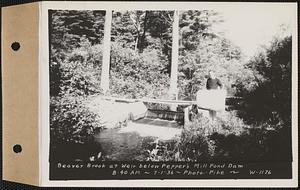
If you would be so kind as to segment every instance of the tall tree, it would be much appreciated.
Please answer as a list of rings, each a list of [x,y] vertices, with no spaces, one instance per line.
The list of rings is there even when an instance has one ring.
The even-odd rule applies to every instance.
[[[171,67],[170,90],[173,95],[175,94],[175,95],[177,99],[177,91],[178,69],[178,51],[179,45],[178,47],[179,39],[179,19],[179,15],[178,11],[175,11],[173,21],[172,46],[172,52]]]
[[[110,60],[110,56],[111,38],[111,26],[112,16],[112,12],[111,10],[107,10],[106,12],[105,19],[104,38],[103,46],[105,47],[103,51],[103,60],[102,64],[101,81],[101,88],[105,94],[109,89],[109,78]]]

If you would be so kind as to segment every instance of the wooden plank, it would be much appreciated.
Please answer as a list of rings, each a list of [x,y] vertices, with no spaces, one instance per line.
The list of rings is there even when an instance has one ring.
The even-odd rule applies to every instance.
[[[155,103],[168,104],[186,105],[190,105],[197,104],[196,101],[190,101],[178,100],[174,100],[158,99],[147,99],[143,98],[145,99],[139,99],[139,101],[151,103]]]
[[[104,100],[114,101],[118,102],[131,103],[137,102],[141,100],[135,99],[122,98],[116,97],[104,96],[100,97]]]
[[[121,102],[131,103],[140,101],[146,103],[152,103],[165,104],[169,104],[186,105],[196,105],[197,103],[197,101],[192,101],[178,100],[160,99],[143,98],[141,99],[130,99],[114,97],[104,96],[101,98],[108,100],[114,101]],[[230,99],[234,97],[228,97],[225,99]],[[206,109],[204,108],[198,107],[201,109]]]
[[[153,103],[170,104],[187,105],[191,105],[196,104],[196,101],[187,101],[177,100],[159,99],[152,99],[148,98],[136,99],[130,99],[114,97],[104,96],[103,95],[102,99],[114,101],[121,102],[131,103],[140,101],[141,102]]]

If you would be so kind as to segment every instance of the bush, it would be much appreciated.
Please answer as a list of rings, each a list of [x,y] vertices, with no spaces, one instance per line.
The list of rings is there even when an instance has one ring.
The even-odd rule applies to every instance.
[[[185,161],[246,161],[250,162],[261,161],[291,161],[291,149],[287,148],[291,142],[291,136],[290,131],[285,128],[281,128],[277,130],[272,129],[266,124],[259,127],[251,126],[247,125],[233,113],[229,113],[212,121],[200,114],[196,116],[192,122],[184,128],[179,138],[172,143],[172,146],[167,146],[168,148],[164,150],[161,156],[156,161],[168,160]]]
[[[215,155],[215,150],[217,146],[214,140],[210,139],[213,134],[233,135],[240,135],[245,129],[245,124],[238,118],[232,113],[229,113],[222,117],[216,118],[216,120],[212,121],[206,117],[202,116],[202,114],[198,114],[194,119],[191,124],[187,125],[183,131],[181,135],[180,142],[178,148],[180,151],[181,159],[186,160],[193,160],[195,161],[212,159]]]
[[[226,135],[215,133],[210,137],[215,143],[216,148],[214,158],[212,158],[216,160],[241,161],[253,162],[258,161],[291,161],[291,149],[289,145],[291,142],[291,137],[289,131],[284,128],[278,130],[268,130],[265,128],[257,128],[251,128],[245,131],[240,135],[236,135],[232,134]]]
[[[94,134],[97,129],[102,129],[101,120],[97,114],[90,111],[85,105],[85,101],[87,101],[88,97],[95,94],[101,94],[100,84],[102,57],[102,45],[91,45],[90,41],[87,38],[81,37],[79,47],[63,52],[56,54],[52,54],[53,56],[50,63],[50,93],[51,97],[50,102],[50,133],[51,143],[50,147],[52,159],[88,160],[93,155],[98,154],[100,149],[98,144],[94,142],[93,137]]]
[[[178,144],[178,151],[180,156],[179,159],[183,161],[199,161],[208,160],[214,153],[213,154],[215,146],[214,148],[213,142],[209,140],[209,136],[207,135],[209,128],[206,126],[197,127],[196,125],[191,125],[187,127],[189,128],[184,129],[184,130],[181,135],[180,141]],[[207,124],[202,123],[205,125]]]
[[[253,81],[254,85],[251,86],[247,85],[248,81],[242,80],[237,83],[237,95],[245,98],[242,111],[239,115],[250,123],[261,123],[268,122],[274,126],[274,120],[270,123],[269,120],[275,117],[278,121],[283,121],[285,126],[291,126],[291,75],[292,53],[292,37],[289,36],[282,39],[278,38],[274,39],[270,46],[265,48],[262,52],[252,58],[247,66],[249,68],[253,70],[255,75]]]
[[[97,93],[101,93],[100,84],[101,76],[102,54],[102,45],[92,45],[84,36],[81,39],[80,47],[72,49],[68,52],[58,53],[60,54],[54,54],[50,63],[50,92],[51,96],[57,96],[65,93],[81,95],[89,95]]]
[[[168,142],[167,145],[168,148],[163,151],[162,155],[158,161],[166,160],[187,161],[207,161],[215,158],[216,151],[215,150],[217,147],[216,143],[211,137],[214,133],[225,135],[239,135],[245,130],[245,126],[241,120],[236,117],[231,113],[222,118],[218,118],[214,121],[212,121],[206,117],[201,114],[197,114],[191,123],[185,126],[181,134],[177,139],[172,142]]]
[[[101,122],[99,116],[91,112],[85,107],[84,102],[84,98],[79,96],[73,96],[69,95],[67,96],[53,97],[50,101],[50,125],[51,143],[56,144],[64,143],[68,142],[77,143],[85,143],[89,141],[91,136],[93,135],[96,129],[102,129]]]

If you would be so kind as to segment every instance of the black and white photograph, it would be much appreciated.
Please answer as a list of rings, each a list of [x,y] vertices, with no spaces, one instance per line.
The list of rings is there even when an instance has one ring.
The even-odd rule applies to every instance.
[[[214,6],[217,8],[177,9],[150,9],[146,6],[142,9],[97,9],[48,9],[49,57],[49,115],[50,133],[49,147],[50,180],[150,179],[291,179],[293,158],[292,142],[292,64],[293,48],[294,14],[286,4],[269,5],[262,6],[258,3],[245,6],[240,2],[241,6]]]

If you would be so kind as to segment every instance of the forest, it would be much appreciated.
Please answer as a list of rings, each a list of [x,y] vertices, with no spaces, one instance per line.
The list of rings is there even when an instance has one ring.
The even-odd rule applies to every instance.
[[[194,100],[197,91],[204,88],[208,71],[213,69],[223,83],[229,97],[237,97],[241,100],[234,109],[228,111],[226,115],[212,122],[200,114],[194,116],[191,124],[185,127],[180,136],[173,142],[166,143],[165,148],[158,154],[147,158],[152,161],[175,160],[179,161],[204,160],[251,160],[255,161],[276,160],[291,161],[291,89],[292,39],[290,35],[282,37],[275,36],[269,46],[262,47],[260,52],[247,60],[242,49],[226,38],[213,30],[213,26],[225,21],[218,12],[211,10],[189,10],[180,12],[179,19],[178,99],[183,100]],[[105,17],[105,11],[51,10],[49,16],[51,21],[49,26],[50,36],[50,118],[51,142],[52,150],[64,143],[77,144],[87,144],[92,142],[92,135],[96,133],[98,129],[104,128],[100,117],[85,106],[85,102],[91,97],[104,94],[100,87]],[[110,90],[104,95],[126,98],[169,98],[168,91],[170,83],[172,44],[172,27],[174,11],[166,11],[139,10],[135,11],[113,11],[111,30],[110,77]]]

